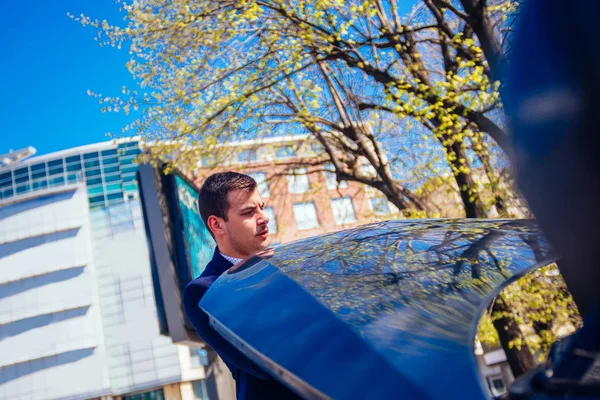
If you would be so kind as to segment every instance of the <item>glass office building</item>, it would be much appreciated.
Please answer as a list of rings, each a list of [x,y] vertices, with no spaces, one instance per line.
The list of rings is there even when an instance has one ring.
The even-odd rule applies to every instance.
[[[202,350],[172,343],[171,339],[160,335],[147,243],[137,184],[137,158],[141,150],[138,141],[111,141],[66,150],[51,154],[0,164],[0,355],[0,399],[164,398],[191,399],[217,399],[216,389],[207,377],[206,361]]]
[[[44,157],[39,157],[27,161],[25,165],[17,166],[0,172],[0,201],[20,195],[40,190],[58,187],[83,181],[86,183],[90,207],[99,207],[121,202],[125,199],[137,197],[136,173],[138,168],[136,159],[140,152],[139,143],[134,140],[117,144],[85,146]]]

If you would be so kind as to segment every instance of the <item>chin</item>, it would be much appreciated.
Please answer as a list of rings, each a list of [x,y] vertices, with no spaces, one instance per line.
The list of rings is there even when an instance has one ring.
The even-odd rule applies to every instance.
[[[268,246],[270,243],[271,242],[270,237],[266,236],[268,237],[263,241],[260,243],[261,249],[262,250],[263,250],[268,247]]]

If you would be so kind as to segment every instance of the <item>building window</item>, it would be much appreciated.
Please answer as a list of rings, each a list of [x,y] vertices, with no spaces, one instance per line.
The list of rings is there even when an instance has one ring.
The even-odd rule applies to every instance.
[[[91,206],[96,205],[104,205],[105,199],[104,195],[98,195],[100,196],[89,197],[89,202]]]
[[[102,170],[103,170],[104,174],[110,174],[117,173],[119,172],[119,168],[118,165],[116,166],[107,166],[109,167],[104,166]]]
[[[258,189],[260,196],[264,198],[268,198],[270,196],[270,192],[267,178],[265,173],[263,172],[256,172],[252,173],[248,173],[248,175],[254,179],[257,183]]]
[[[385,215],[390,214],[390,212],[387,198],[383,197],[378,197],[374,198],[370,198],[370,204],[372,209],[375,214],[380,215]]]
[[[369,177],[373,178],[377,176],[377,172],[375,168],[370,164],[364,164],[360,166],[361,173]]]
[[[99,177],[97,178],[92,178],[86,179],[86,184],[89,186],[98,185],[102,183],[102,179]]]
[[[48,167],[52,168],[53,167],[61,166],[61,168],[63,164],[63,160],[61,157],[60,159],[52,160],[48,162]]]
[[[118,191],[120,192],[111,193],[106,195],[107,202],[108,201],[117,201],[115,202],[123,201],[123,195],[122,191]]]
[[[298,203],[294,204],[293,209],[297,225],[299,230],[304,230],[311,229],[319,227],[319,223],[317,215],[316,208],[313,202],[306,202],[304,203]]]
[[[12,179],[11,172],[7,172],[0,175],[0,187],[5,187],[12,186]]]
[[[194,400],[210,400],[207,389],[205,380],[195,380],[197,381],[192,381],[192,386],[194,394]]]
[[[163,390],[162,388],[160,389],[154,390],[142,393],[132,394],[128,395],[124,395],[122,396],[122,400],[163,400],[165,399]]]
[[[310,151],[315,155],[319,155],[325,152],[325,148],[324,147],[321,143],[317,142],[313,142],[310,146]]]
[[[13,196],[13,189],[6,189],[2,191],[0,191],[0,198],[4,199],[9,198]]]
[[[100,169],[87,169],[85,172],[85,176],[88,177],[100,176],[101,174],[101,173]]]
[[[133,158],[121,158],[119,162],[120,167],[121,166],[137,164],[135,162],[135,158],[131,157]]]
[[[291,174],[287,176],[288,185],[288,189],[289,193],[294,194],[299,194],[307,192],[309,188],[309,182],[307,173],[305,167],[300,169],[291,170]]]
[[[60,167],[51,168],[48,173],[49,176],[55,175],[64,174],[64,170],[62,166],[58,166]]]
[[[255,149],[249,149],[247,150],[243,150],[238,153],[237,158],[238,162],[243,163],[252,162],[256,162],[257,160],[257,154]]]
[[[80,155],[75,155],[66,158],[66,163],[80,162],[81,158],[80,159]]]
[[[112,184],[106,185],[106,191],[109,192],[113,192],[122,190],[121,183],[114,183],[116,184]]]
[[[290,145],[282,145],[284,146],[279,146],[276,148],[275,155],[277,159],[281,159],[294,157],[295,153],[295,151],[294,146]]]
[[[45,170],[45,167],[46,169],[45,163],[38,163],[40,164],[32,165],[31,167],[31,171],[34,172],[38,171]]]
[[[277,228],[276,219],[274,211],[272,207],[267,207],[263,209],[263,213],[266,215],[269,220],[268,226],[269,230],[269,233],[273,234],[277,232]]]
[[[122,174],[126,174],[133,173],[134,177],[136,174],[135,174],[139,168],[139,166],[137,165],[133,165],[129,166],[121,167],[121,172]]]
[[[124,191],[137,191],[138,187],[136,182],[131,182],[133,183],[124,184],[123,187]]]
[[[55,177],[50,179],[49,181],[49,185],[52,186],[60,186],[64,185],[65,179],[64,181],[64,177],[60,176],[61,177]]]
[[[110,149],[108,150],[103,150],[101,153],[102,156],[108,156],[117,155],[117,149]]]
[[[113,182],[120,182],[121,179],[119,174],[115,174],[113,175],[105,175],[104,178],[104,182],[108,183]]]
[[[30,189],[30,185],[28,184],[24,184],[20,186],[17,186],[16,189],[16,193],[19,194],[28,192]]]
[[[75,162],[71,164],[67,164],[67,171],[78,171],[82,169],[82,167],[81,162]]]
[[[136,182],[136,175],[134,174],[126,174],[122,175],[121,181],[124,183],[132,182]]]
[[[138,143],[137,141],[127,141],[129,142],[120,143],[118,146],[119,149],[121,149],[135,147],[139,144]]]
[[[31,168],[32,179],[46,178],[46,168],[44,163],[40,163],[42,164],[33,165]]]
[[[343,189],[348,187],[347,181],[342,181],[338,183],[335,172],[334,166],[331,164],[326,164],[324,168],[324,172],[327,188],[329,190]]]
[[[506,391],[506,387],[504,379],[502,375],[495,375],[493,376],[488,376],[487,379],[488,385],[493,396],[499,396],[505,393]]]
[[[79,176],[76,174],[69,174],[67,178],[68,179],[68,183],[75,183],[81,180]]]
[[[32,189],[35,190],[33,191],[47,188],[47,181],[45,180],[40,180],[36,181],[33,181],[32,184]]]
[[[103,158],[102,160],[103,166],[115,165],[118,164],[118,157],[114,157]]]
[[[20,183],[25,182],[29,180],[29,173],[27,168],[21,168],[23,169],[18,169],[14,171],[15,184],[16,183]],[[8,182],[12,183],[9,179]]]
[[[190,347],[190,362],[191,368],[199,368],[203,366],[207,366],[209,364],[208,361],[207,351],[203,349],[199,348]]]
[[[122,157],[136,156],[142,152],[137,148],[133,147],[135,148],[131,148],[124,150],[120,150],[119,152],[119,156]]]
[[[100,162],[98,159],[94,159],[92,160],[86,161],[85,160],[84,165],[86,169],[91,168],[99,167],[100,166]]]
[[[99,194],[103,194],[104,192],[103,188],[102,186],[98,186],[96,187],[88,188],[88,190],[87,191],[89,196],[93,196]]]
[[[351,198],[349,197],[343,197],[345,198],[332,199],[331,203],[333,211],[335,221],[337,225],[343,225],[352,223],[356,222],[356,218]]]
[[[202,156],[199,161],[199,166],[204,167],[213,167],[219,164],[216,154],[210,154],[208,155]]]

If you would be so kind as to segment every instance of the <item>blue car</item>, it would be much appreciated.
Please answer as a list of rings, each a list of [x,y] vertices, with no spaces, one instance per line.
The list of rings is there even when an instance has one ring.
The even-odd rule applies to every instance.
[[[557,257],[532,220],[406,220],[380,223],[310,238],[279,246],[242,262],[220,277],[198,304],[210,316],[213,327],[257,364],[304,397],[312,399],[482,399],[491,397],[477,366],[474,349],[476,328],[482,314],[502,288],[526,273],[556,261]]]

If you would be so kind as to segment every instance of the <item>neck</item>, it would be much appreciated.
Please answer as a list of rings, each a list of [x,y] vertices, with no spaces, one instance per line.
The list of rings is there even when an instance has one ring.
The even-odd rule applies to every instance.
[[[230,247],[228,243],[217,243],[219,248],[220,253],[226,255],[230,257],[243,259],[248,257],[249,255],[248,254],[244,254],[238,251],[231,246]]]

